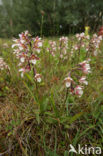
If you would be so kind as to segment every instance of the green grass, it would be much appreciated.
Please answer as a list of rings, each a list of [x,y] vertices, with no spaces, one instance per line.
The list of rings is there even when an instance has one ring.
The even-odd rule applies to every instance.
[[[44,47],[40,55],[41,60],[38,69],[42,76],[42,83],[38,85],[38,90],[30,74],[26,74],[23,80],[18,72],[18,61],[12,53],[11,44],[12,44],[10,40],[4,40],[0,39],[0,54],[8,64],[10,67],[10,71],[9,75],[6,71],[0,72],[0,153],[6,153],[6,155],[21,156],[68,156],[69,146],[71,143],[76,149],[78,144],[82,146],[86,145],[91,146],[97,147],[98,146],[102,148],[103,140],[103,52],[95,57],[91,56],[92,61],[91,64],[92,72],[89,76],[88,80],[89,84],[85,87],[83,96],[80,98],[73,96],[69,94],[65,102],[66,90],[63,81],[66,76],[68,72],[76,63],[71,60],[69,50],[68,51],[68,61],[59,61],[48,54],[45,49],[48,44],[48,39],[45,40]],[[8,44],[8,47],[3,46],[4,42]],[[83,54],[81,54],[81,61],[84,60]],[[71,42],[68,43],[71,44]]]

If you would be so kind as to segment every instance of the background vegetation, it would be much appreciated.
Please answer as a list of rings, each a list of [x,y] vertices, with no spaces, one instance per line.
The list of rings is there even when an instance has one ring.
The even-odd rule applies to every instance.
[[[98,30],[99,26],[101,26],[103,22],[103,1],[101,0],[1,0],[2,2],[0,6],[0,36],[3,37],[10,37],[16,35],[21,32],[27,29],[35,35],[39,35],[40,33],[41,27],[43,27],[43,33],[45,36],[56,35],[68,34],[78,32],[80,32],[84,30],[84,26],[89,25],[91,29],[92,32]]]

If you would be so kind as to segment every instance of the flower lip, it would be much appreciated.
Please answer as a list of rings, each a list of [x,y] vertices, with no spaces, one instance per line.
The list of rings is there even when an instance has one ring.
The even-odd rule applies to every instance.
[[[41,81],[41,75],[37,73],[35,76],[36,81],[40,83]]]

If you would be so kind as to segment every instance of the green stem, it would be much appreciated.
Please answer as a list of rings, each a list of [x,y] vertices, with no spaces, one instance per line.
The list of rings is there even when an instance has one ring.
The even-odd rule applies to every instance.
[[[42,14],[41,25],[41,38],[43,34],[43,16]]]
[[[68,95],[68,87],[67,89],[65,98],[64,105],[66,103]]]

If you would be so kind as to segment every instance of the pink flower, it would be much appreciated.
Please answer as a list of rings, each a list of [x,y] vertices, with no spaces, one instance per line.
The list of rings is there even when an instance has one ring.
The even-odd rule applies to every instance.
[[[24,31],[26,32],[21,32],[23,33],[19,34],[20,40],[20,42],[24,44],[25,43],[29,43],[30,42],[29,37],[30,35],[28,31]]]
[[[4,62],[4,59],[0,57],[0,70],[9,69],[10,70],[9,66],[5,63],[7,62]]]
[[[25,57],[21,57],[20,60],[22,63],[25,62]]]
[[[23,77],[25,72],[29,72],[30,70],[30,66],[28,64],[24,69],[24,67],[19,69],[19,72],[21,72],[21,77]]]
[[[79,96],[77,97],[81,97],[83,93],[83,91],[82,87],[78,85],[78,87],[77,85],[75,89],[74,90],[75,94]]]
[[[28,46],[27,46],[30,42],[29,35],[28,31],[24,31],[26,32],[19,34],[19,39],[15,39],[12,41],[16,42],[12,45],[12,48],[17,48],[21,51],[25,49],[27,50],[28,48]]]
[[[55,56],[56,50],[57,49],[56,42],[54,41],[49,41],[49,48],[47,48],[47,51],[50,52],[51,55],[54,56]]]
[[[83,84],[88,85],[88,82],[86,80],[86,76],[82,76],[79,81],[82,85]]]
[[[26,53],[22,52],[23,53],[19,53],[18,56],[20,58],[20,62],[23,63],[27,60],[28,56]]]
[[[67,59],[66,57],[67,53],[68,45],[68,37],[64,37],[64,36],[59,39],[59,44],[58,48],[60,51],[60,58]]]
[[[25,72],[25,68],[21,68],[20,67],[19,72],[21,72],[21,77],[23,77]]]
[[[40,53],[42,45],[42,41],[41,38],[37,37],[34,39],[33,38],[33,43],[34,41],[33,46],[34,50],[38,52],[39,53]]]
[[[39,60],[39,58],[35,55],[33,54],[30,58],[30,63],[35,64],[36,64],[37,60]]]
[[[85,34],[83,32],[79,34],[76,34],[76,38],[80,41],[81,39],[85,38]]]
[[[76,38],[77,38],[81,35],[78,34],[76,34]]]

